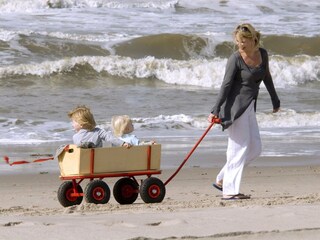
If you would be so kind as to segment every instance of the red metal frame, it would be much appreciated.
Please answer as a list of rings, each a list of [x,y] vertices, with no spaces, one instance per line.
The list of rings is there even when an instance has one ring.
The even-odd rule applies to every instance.
[[[162,171],[160,170],[150,170],[146,171],[142,171],[126,172],[111,173],[99,174],[82,175],[68,176],[60,176],[60,179],[63,180],[70,180],[83,179],[81,180],[88,179],[99,178],[101,179],[111,177],[129,177],[145,175],[150,176],[156,174],[161,174]]]
[[[96,149],[92,148],[90,154],[90,174],[94,174],[94,164],[95,150]]]
[[[85,179],[82,179],[79,181],[78,182],[74,179],[72,179],[73,189],[73,193],[70,195],[73,197],[77,197],[84,196],[84,195],[83,193],[79,193],[77,189],[77,186]]]
[[[150,170],[151,168],[151,146],[148,146],[147,153],[147,169]]]

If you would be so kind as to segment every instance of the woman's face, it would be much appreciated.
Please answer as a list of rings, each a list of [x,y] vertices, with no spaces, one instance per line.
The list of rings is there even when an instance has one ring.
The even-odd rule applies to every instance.
[[[236,37],[236,42],[239,49],[240,50],[244,51],[248,51],[253,50],[255,46],[254,44],[254,40],[250,38],[248,38],[240,37],[238,34]]]

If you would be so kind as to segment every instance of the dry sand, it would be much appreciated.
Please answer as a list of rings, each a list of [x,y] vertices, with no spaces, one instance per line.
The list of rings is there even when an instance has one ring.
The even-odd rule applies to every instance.
[[[221,193],[211,185],[219,169],[194,167],[190,168],[184,168],[166,187],[166,195],[163,202],[155,204],[145,204],[139,196],[135,203],[130,205],[121,205],[116,202],[112,195],[109,203],[102,205],[88,204],[83,201],[81,205],[65,208],[60,205],[57,199],[57,189],[62,182],[59,178],[59,173],[16,174],[0,175],[0,239],[10,240],[31,239],[37,240],[82,239],[204,239],[236,239],[320,239],[320,221],[319,217],[320,207],[320,166],[302,167],[248,167],[244,173],[241,190],[244,193],[253,195],[250,200],[225,201],[221,200]],[[155,176],[165,182],[175,170],[163,170],[162,174]],[[104,179],[108,184],[111,190],[117,178]],[[86,181],[81,184],[84,188]]]

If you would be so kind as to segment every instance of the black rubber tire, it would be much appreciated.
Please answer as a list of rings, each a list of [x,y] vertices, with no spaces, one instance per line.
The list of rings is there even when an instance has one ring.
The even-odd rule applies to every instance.
[[[113,194],[116,201],[121,204],[131,204],[135,202],[139,194],[139,186],[137,182],[130,178],[120,178],[115,184],[113,188]]]
[[[140,187],[140,195],[142,199],[145,203],[157,203],[162,202],[163,198],[164,199],[166,192],[165,186],[161,180],[157,178],[153,177],[152,177],[145,179],[142,183]]]
[[[72,181],[64,181],[60,186],[58,190],[57,195],[58,200],[63,207],[67,207],[81,204],[83,198],[82,196],[78,197],[73,197],[69,194],[73,193],[73,185]],[[78,193],[83,193],[83,191],[80,185],[78,185],[77,188]]]
[[[90,203],[99,204],[107,204],[110,199],[110,191],[109,187],[104,181],[100,180],[94,180],[90,182],[89,182],[86,187],[85,190],[85,198],[86,202]]]

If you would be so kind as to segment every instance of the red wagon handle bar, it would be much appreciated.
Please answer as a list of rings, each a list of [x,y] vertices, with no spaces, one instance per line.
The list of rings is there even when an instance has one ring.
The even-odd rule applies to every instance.
[[[176,171],[174,173],[164,184],[165,185],[167,185],[178,173],[184,165],[188,160],[200,143],[210,130],[215,123],[220,124],[221,122],[222,121],[218,118],[215,118],[200,138],[188,154],[184,160],[180,165]]]

